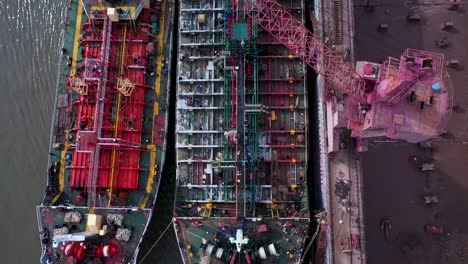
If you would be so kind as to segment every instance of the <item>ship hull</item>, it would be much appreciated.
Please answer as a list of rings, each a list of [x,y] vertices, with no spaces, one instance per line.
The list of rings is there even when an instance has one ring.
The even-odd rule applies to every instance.
[[[170,58],[172,42],[166,41],[172,30],[172,22],[164,19],[170,8],[160,1],[134,0],[118,4],[106,1],[87,1],[71,0],[66,13],[66,21],[62,36],[62,55],[60,59],[51,135],[46,194],[37,209],[37,215],[42,248],[41,263],[134,263],[152,214],[159,187],[164,160],[167,121],[166,108],[167,104],[170,66],[165,58]]]
[[[309,251],[310,231],[309,187],[307,175],[308,155],[308,95],[307,70],[303,63],[286,48],[242,13],[242,7],[236,5],[237,1],[216,0],[209,3],[201,1],[180,1],[179,16],[179,46],[177,75],[176,136],[177,187],[175,195],[174,224],[180,251],[184,263],[299,263],[303,259],[305,248]],[[304,6],[300,2],[280,1],[284,8],[303,22]]]

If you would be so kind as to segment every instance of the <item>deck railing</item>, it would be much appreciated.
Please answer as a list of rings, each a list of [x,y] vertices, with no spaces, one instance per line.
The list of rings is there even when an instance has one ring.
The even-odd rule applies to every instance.
[[[388,58],[382,65],[380,71],[379,78],[379,82],[385,79],[393,78],[397,79],[399,70],[400,62],[398,59],[392,57],[388,57]]]

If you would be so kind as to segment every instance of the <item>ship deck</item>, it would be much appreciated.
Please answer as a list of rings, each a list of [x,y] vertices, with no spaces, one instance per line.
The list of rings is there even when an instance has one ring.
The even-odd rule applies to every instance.
[[[294,263],[299,261],[309,225],[310,216],[307,183],[307,94],[306,69],[302,62],[266,32],[259,29],[250,19],[235,18],[231,12],[231,1],[214,0],[209,2],[201,1],[181,1],[179,17],[179,42],[176,115],[176,139],[177,183],[175,210],[176,231],[184,263],[218,263],[241,263],[253,258],[255,263]],[[233,238],[239,228],[250,239],[239,256],[234,244],[229,242],[229,237]],[[296,1],[280,1],[282,5],[303,22],[303,5]],[[224,252],[208,252],[209,245],[213,245]],[[260,247],[267,250],[265,258],[259,256]],[[273,245],[274,250],[268,251],[269,245]]]
[[[94,213],[100,215],[106,216],[110,214],[119,214],[124,216],[123,226],[131,227],[132,234],[129,241],[120,241],[115,239],[116,229],[110,229],[106,235],[97,237],[90,237],[87,243],[103,244],[106,245],[111,243],[115,245],[119,248],[117,255],[110,259],[107,259],[105,263],[113,264],[128,263],[124,261],[131,261],[135,255],[144,233],[146,229],[146,224],[151,216],[151,210],[147,209],[135,211],[117,208],[95,208]],[[37,214],[42,227],[52,230],[62,227],[67,227],[73,233],[86,232],[86,223],[85,219],[77,224],[73,224],[65,223],[64,218],[66,212],[79,212],[85,218],[89,212],[89,208],[85,207],[74,207],[72,210],[65,207],[47,207],[43,206],[37,208]],[[46,254],[56,257],[55,260],[61,260],[56,263],[75,263],[74,257],[67,257],[57,252],[53,253],[53,249],[49,248]]]
[[[231,218],[227,219],[218,219],[214,218],[206,219],[187,219],[177,218],[176,222],[176,232],[180,249],[184,263],[220,263],[248,263],[249,260],[253,263],[297,263],[301,258],[302,253],[304,249],[304,244],[307,234],[309,221],[303,219],[297,220],[287,220],[269,219],[254,221],[252,219],[240,220]],[[242,228],[244,236],[249,238],[249,246],[243,250],[241,255],[237,252],[236,246],[229,241],[229,238],[236,236],[237,229]],[[266,251],[267,257],[263,260],[258,252],[262,248]],[[277,255],[273,255],[269,250],[269,245],[274,245]],[[211,245],[213,247],[212,251],[208,252]],[[220,254],[218,249],[222,249]]]
[[[115,6],[105,1],[86,1],[72,0],[69,4],[63,36],[62,57],[60,61],[52,130],[48,178],[46,194],[38,210],[39,230],[46,226],[51,234],[54,228],[63,225],[63,212],[74,211],[81,212],[84,218],[76,227],[78,231],[86,228],[86,215],[92,211],[96,214],[102,213],[105,220],[107,214],[118,212],[125,215],[124,225],[134,230],[131,241],[121,247],[128,259],[136,256],[137,247],[146,227],[159,186],[160,174],[164,160],[168,75],[171,45],[165,45],[166,28],[171,25],[171,21],[165,21],[164,14],[165,5],[145,7],[143,1],[126,1],[125,7]],[[113,22],[106,14],[108,6],[118,9],[119,20]],[[42,246],[46,254],[51,248],[48,244]]]

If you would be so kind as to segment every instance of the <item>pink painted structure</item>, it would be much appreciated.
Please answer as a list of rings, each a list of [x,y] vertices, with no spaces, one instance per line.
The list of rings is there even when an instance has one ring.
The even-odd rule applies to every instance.
[[[381,64],[359,61],[356,68],[357,72],[373,86],[366,94],[366,103],[348,101],[340,105],[335,98],[329,98],[327,105],[327,112],[329,140],[329,152],[339,150],[339,133],[337,129],[345,127],[351,129],[353,137],[358,138],[357,151],[365,151],[367,140],[382,137],[389,139],[418,143],[438,136],[444,129],[450,116],[453,103],[453,93],[449,75],[443,73],[443,58],[442,54],[411,49],[407,49],[401,56],[399,60],[390,57]],[[346,118],[350,112],[357,113],[359,122],[351,122]]]
[[[324,89],[324,93],[327,97],[327,114],[328,152],[339,150],[340,140],[340,129],[346,127],[352,131],[352,136],[357,138],[357,151],[366,151],[368,139],[382,137],[416,143],[436,137],[443,131],[451,113],[453,94],[449,76],[443,73],[443,54],[411,49],[407,49],[399,59],[391,58],[381,64],[361,61],[357,63],[356,68],[343,61],[342,57],[336,54],[322,42],[320,36],[309,31],[301,22],[274,0],[260,0],[258,1],[245,1],[243,8],[245,14],[307,64],[323,76],[332,89],[328,90]]]

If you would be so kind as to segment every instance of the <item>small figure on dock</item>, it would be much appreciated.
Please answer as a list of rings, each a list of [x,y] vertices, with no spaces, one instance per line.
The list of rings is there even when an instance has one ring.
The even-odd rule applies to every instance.
[[[441,39],[435,41],[436,46],[440,48],[446,48],[449,44],[449,42],[447,38],[446,37],[442,37]]]
[[[378,32],[387,32],[388,28],[388,24],[379,24],[378,28],[377,29]]]
[[[437,196],[432,194],[427,194],[423,196],[423,200],[425,205],[431,205],[438,204],[439,202],[439,200]]]
[[[451,21],[446,21],[448,22],[444,22],[441,26],[441,28],[440,26],[441,30],[449,31],[453,29],[454,27],[454,23]]]
[[[431,234],[440,235],[444,233],[444,230],[442,226],[440,225],[428,224],[424,226],[425,233],[426,232]]]
[[[420,14],[419,14],[417,9],[415,8],[411,8],[407,16],[407,20],[410,22],[417,22],[421,21],[422,18]]]
[[[384,233],[385,240],[389,241],[389,235],[391,228],[392,228],[391,223],[388,217],[383,217],[380,222],[380,227],[381,229]]]
[[[373,0],[367,0],[365,4],[365,7],[366,11],[371,12],[375,10],[375,4],[371,1]]]
[[[425,162],[427,163],[422,163],[419,167],[420,171],[433,171],[435,170],[435,166],[434,163],[430,162]]]
[[[450,5],[448,9],[451,10],[458,10],[458,8],[461,2],[461,0],[449,0]]]
[[[450,59],[446,61],[446,66],[453,69],[460,69],[461,67],[461,62],[460,64],[459,60],[455,59]]]

